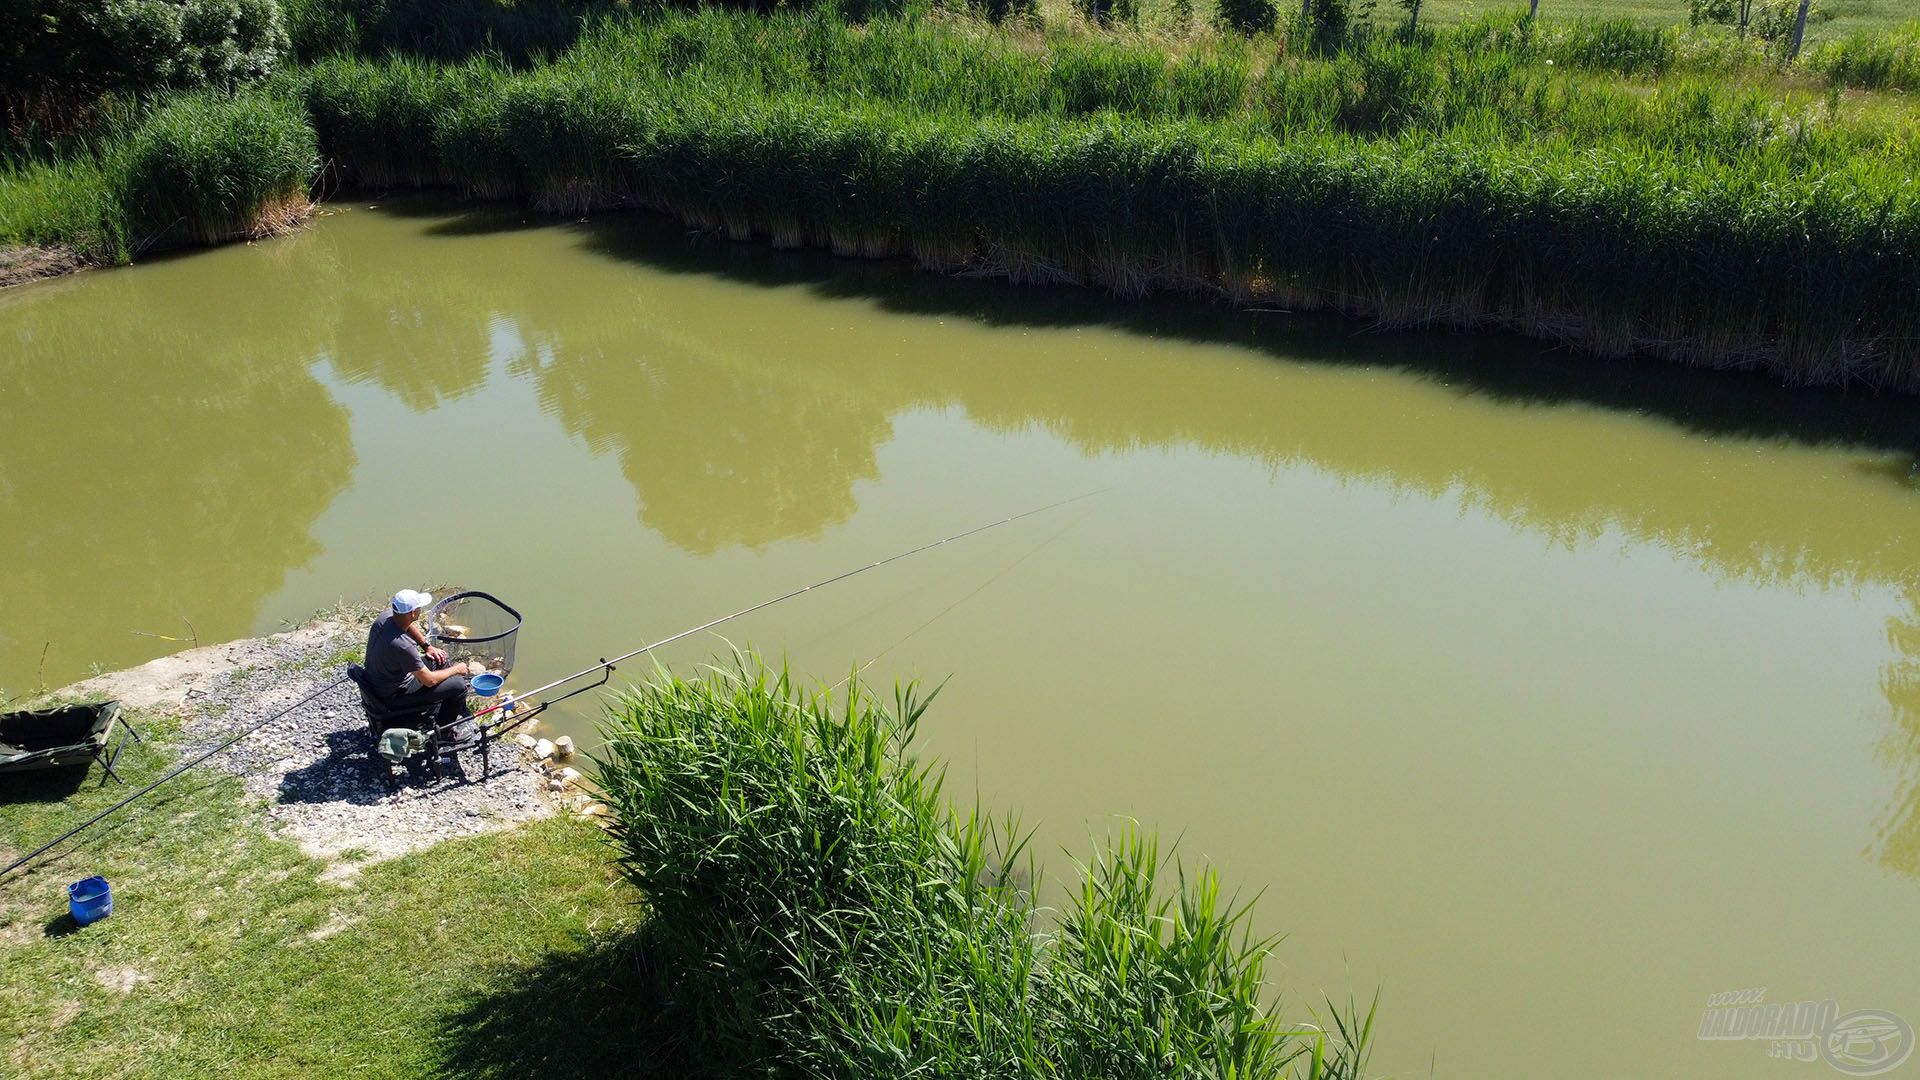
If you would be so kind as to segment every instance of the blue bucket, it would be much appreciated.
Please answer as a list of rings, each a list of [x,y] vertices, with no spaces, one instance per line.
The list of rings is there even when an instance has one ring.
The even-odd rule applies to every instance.
[[[503,676],[493,673],[485,673],[473,677],[470,683],[470,687],[473,693],[479,696],[490,697],[499,691],[504,681]]]
[[[76,925],[84,926],[97,921],[112,913],[112,900],[109,884],[104,877],[95,876],[69,885],[70,911]]]

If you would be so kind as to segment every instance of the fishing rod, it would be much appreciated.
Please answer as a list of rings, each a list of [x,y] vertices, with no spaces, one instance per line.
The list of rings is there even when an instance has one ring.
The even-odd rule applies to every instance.
[[[656,649],[747,615],[891,563],[982,532],[1101,494],[1110,489],[1098,489],[1019,513],[939,539],[793,590],[656,641],[611,659],[602,658],[596,664],[535,689],[511,696],[473,714],[476,719],[507,706],[511,702],[519,702],[604,670],[611,670],[614,666]]]
[[[346,679],[342,677],[327,683],[293,704],[246,728],[209,750],[182,764],[153,782],[30,853],[17,859],[0,871],[0,879],[4,877],[173,779],[227,749],[271,723],[344,683]]]
[[[512,696],[471,715],[476,719],[506,707],[509,701],[518,702],[599,672],[610,672],[618,664],[658,648],[741,617],[888,564],[985,531],[1101,494],[1110,489],[1099,489],[1013,515],[936,540],[813,583],[683,631],[589,667],[522,694]],[[305,697],[237,733],[211,749],[176,767],[155,781],[0,870],[0,879],[39,857],[173,779],[227,749],[257,731],[347,681],[343,676],[322,686]],[[545,709],[545,705],[535,704],[533,710]]]
[[[895,649],[1001,579],[1026,560],[1063,535],[1072,526],[1068,526],[1017,558],[1013,562],[967,593],[949,604],[939,612],[872,656],[857,668],[827,689],[831,693],[846,685]],[[606,745],[611,739],[605,739],[584,749],[589,752]],[[588,690],[601,684],[589,684]],[[542,703],[542,708],[551,703]],[[576,747],[576,753],[583,752]]]

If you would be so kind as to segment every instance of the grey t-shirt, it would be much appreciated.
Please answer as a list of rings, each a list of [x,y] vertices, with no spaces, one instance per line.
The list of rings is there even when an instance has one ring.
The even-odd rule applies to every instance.
[[[376,693],[384,697],[395,697],[413,687],[410,679],[414,672],[425,666],[419,645],[395,620],[392,612],[388,611],[375,621],[370,630],[366,652],[365,666],[372,686]]]

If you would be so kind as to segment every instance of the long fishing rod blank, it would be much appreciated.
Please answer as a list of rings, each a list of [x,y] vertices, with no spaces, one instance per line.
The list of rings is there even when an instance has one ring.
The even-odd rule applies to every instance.
[[[829,586],[888,564],[979,533],[1101,494],[1110,489],[1099,489],[987,523],[875,561],[799,588],[645,645],[611,659],[602,659],[596,664],[537,688],[512,696],[513,701],[527,699],[693,635],[824,587]],[[504,700],[474,714],[476,718],[504,707]]]
[[[623,662],[663,646],[758,611],[925,551],[1100,494],[1105,488],[1019,513],[936,540],[793,590],[643,646],[527,692],[513,697],[521,701],[601,671],[608,671]],[[336,679],[304,698],[173,769],[155,781],[51,841],[0,869],[0,877],[6,876],[192,768],[204,762],[281,717],[346,681]],[[502,701],[472,715],[478,719],[505,706]]]

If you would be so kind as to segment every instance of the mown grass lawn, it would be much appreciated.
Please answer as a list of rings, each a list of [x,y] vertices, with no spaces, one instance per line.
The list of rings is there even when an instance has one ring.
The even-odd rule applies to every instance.
[[[639,1033],[647,1012],[627,941],[640,913],[596,827],[559,817],[505,832],[455,841],[362,870],[342,885],[320,877],[326,866],[271,835],[235,779],[212,767],[191,771],[87,834],[77,846],[0,885],[0,1074],[40,1077],[162,1076],[368,1077],[650,1074],[651,1054]],[[50,774],[0,780],[0,852],[7,862],[162,773],[171,762],[164,719],[133,717],[159,746],[133,748],[123,760],[130,788]],[[98,872],[113,884],[114,915],[79,929],[66,914],[65,884]]]

